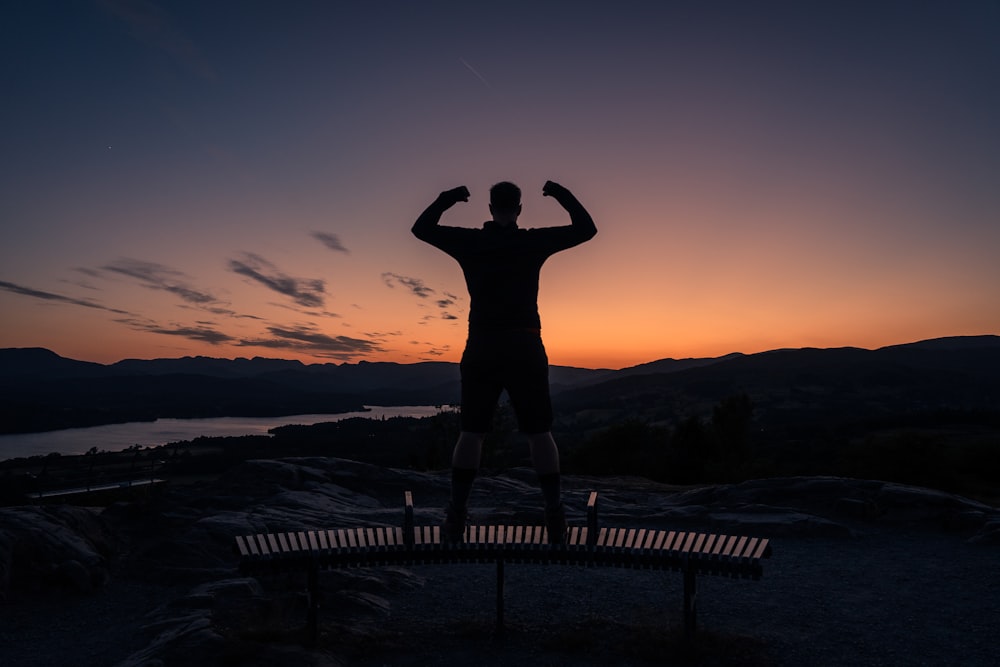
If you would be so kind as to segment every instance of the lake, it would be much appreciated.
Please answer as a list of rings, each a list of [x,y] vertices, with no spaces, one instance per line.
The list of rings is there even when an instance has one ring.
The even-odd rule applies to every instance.
[[[358,417],[377,419],[396,417],[428,417],[438,413],[443,409],[437,406],[366,406],[370,411],[333,414],[311,414],[276,417],[236,417],[189,419],[159,419],[153,422],[133,422],[37,433],[0,435],[0,460],[49,454],[55,452],[64,455],[77,455],[85,453],[94,447],[106,451],[121,451],[134,445],[157,446],[174,442],[192,440],[200,436],[219,437],[266,434],[270,428],[292,424],[309,425]]]

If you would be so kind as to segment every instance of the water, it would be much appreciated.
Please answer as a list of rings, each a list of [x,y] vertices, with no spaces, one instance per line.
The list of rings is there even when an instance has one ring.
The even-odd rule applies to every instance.
[[[277,417],[234,417],[195,419],[159,419],[153,422],[135,422],[69,429],[40,433],[0,435],[0,460],[49,454],[55,452],[64,455],[77,455],[85,453],[94,447],[106,451],[121,451],[134,445],[157,446],[173,442],[192,440],[200,436],[218,437],[267,434],[269,429],[279,426],[293,424],[309,425],[358,417],[377,419],[400,416],[407,417],[424,417],[436,415],[442,408],[434,406],[365,406],[371,411],[330,414],[311,414]]]

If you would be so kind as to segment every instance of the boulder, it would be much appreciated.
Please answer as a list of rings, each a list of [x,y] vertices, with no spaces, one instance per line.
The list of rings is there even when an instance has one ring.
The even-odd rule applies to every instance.
[[[0,508],[0,594],[6,595],[12,589],[36,590],[49,588],[87,593],[101,587],[109,580],[109,564],[117,548],[117,541],[110,528],[97,514],[86,508],[65,505],[55,506],[25,506]]]

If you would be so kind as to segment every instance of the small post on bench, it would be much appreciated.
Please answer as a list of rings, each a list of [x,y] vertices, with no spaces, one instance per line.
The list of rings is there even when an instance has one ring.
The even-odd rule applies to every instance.
[[[598,534],[597,505],[597,497],[598,495],[596,491],[592,491],[589,496],[587,507],[587,546],[596,546],[597,542]]]
[[[413,499],[411,491],[407,490],[404,493],[404,513],[403,534],[404,544],[409,548],[413,548],[415,541],[415,535]]]

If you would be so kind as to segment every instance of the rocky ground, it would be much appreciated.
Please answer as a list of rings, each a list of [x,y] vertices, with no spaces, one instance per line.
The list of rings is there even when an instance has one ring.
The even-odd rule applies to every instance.
[[[448,475],[387,469],[338,459],[312,458],[247,462],[214,481],[169,489],[149,501],[118,504],[102,511],[72,506],[0,508],[0,663],[6,666],[339,665],[652,665],[656,664],[827,665],[1000,665],[1000,510],[949,494],[881,482],[828,478],[791,478],[682,490],[633,479],[566,477],[565,488],[571,522],[581,522],[588,491],[598,489],[602,524],[705,530],[771,536],[774,552],[760,581],[700,577],[698,642],[688,647],[679,636],[681,581],[677,573],[510,564],[506,569],[506,633],[495,629],[495,568],[491,565],[448,565],[323,572],[320,636],[315,646],[303,642],[304,580],[300,575],[257,579],[240,577],[232,550],[233,536],[253,532],[402,522],[402,491],[413,490],[419,523],[438,523],[448,488]],[[480,478],[472,500],[476,522],[536,523],[539,499],[532,472],[518,469]]]

